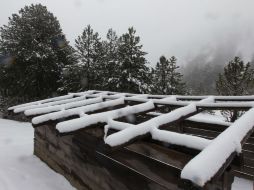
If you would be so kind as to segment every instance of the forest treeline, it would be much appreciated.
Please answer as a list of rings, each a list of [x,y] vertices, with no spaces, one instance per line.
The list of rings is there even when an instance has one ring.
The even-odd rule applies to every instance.
[[[167,94],[199,94],[216,93],[224,95],[240,95],[252,93],[253,85],[253,70],[250,63],[245,63],[238,57],[232,58],[225,67],[214,67],[211,65],[207,65],[207,69],[203,69],[203,73],[197,73],[198,69],[198,65],[187,65],[181,72],[176,57],[166,57],[162,55],[154,67],[149,64],[145,57],[146,53],[143,49],[140,39],[135,30],[132,26],[123,34],[117,34],[113,29],[109,29],[106,35],[106,39],[102,39],[98,33],[92,29],[91,25],[86,26],[81,34],[76,38],[74,47],[71,46],[65,36],[56,17],[44,6],[40,4],[32,5],[21,8],[17,14],[13,14],[9,19],[8,24],[0,27],[0,94],[2,106],[20,103],[35,100],[66,93],[83,91],[91,89],[123,92],[140,93]]]

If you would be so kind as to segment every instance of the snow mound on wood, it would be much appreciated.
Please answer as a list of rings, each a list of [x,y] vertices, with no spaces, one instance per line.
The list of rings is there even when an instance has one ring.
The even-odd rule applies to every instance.
[[[200,186],[204,186],[219,170],[230,156],[232,154],[235,152],[240,153],[241,151],[241,142],[248,132],[252,130],[254,121],[254,108],[252,108],[236,121],[222,133],[216,138],[201,152],[188,163],[183,169],[181,173],[181,178],[190,180]]]

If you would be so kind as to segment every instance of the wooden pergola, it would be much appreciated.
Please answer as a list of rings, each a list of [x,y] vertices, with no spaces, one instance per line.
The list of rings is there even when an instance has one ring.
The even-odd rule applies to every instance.
[[[53,130],[52,134],[58,139],[71,137],[71,142],[78,146],[78,150],[74,146],[75,152],[80,151],[79,160],[95,159],[97,164],[111,173],[124,185],[130,189],[148,188],[147,184],[152,184],[150,189],[231,189],[233,177],[237,176],[252,180],[254,179],[254,138],[253,134],[254,120],[254,96],[198,96],[164,95],[134,94],[91,90],[85,92],[75,93],[20,105],[9,108],[10,112],[15,114],[22,113],[32,119],[32,123],[35,128],[35,154],[55,170],[65,175],[68,166],[63,164],[59,169],[47,159],[39,149],[40,139],[46,139],[45,130]],[[208,110],[219,110],[242,111],[243,115],[234,122],[227,122],[203,118],[201,113]],[[74,169],[70,169],[74,177],[79,179],[80,183],[85,183],[81,175],[77,174]],[[71,181],[71,177],[66,177],[79,189],[83,188]],[[60,139],[55,147],[59,146]],[[86,152],[86,156],[81,152]],[[131,176],[135,176],[134,180]],[[50,137],[49,140],[55,137]]]

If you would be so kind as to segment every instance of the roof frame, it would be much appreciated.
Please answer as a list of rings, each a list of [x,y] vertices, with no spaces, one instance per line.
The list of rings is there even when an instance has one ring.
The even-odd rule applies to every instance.
[[[31,122],[36,126],[48,121],[56,121],[76,114],[79,118],[69,120],[57,123],[56,128],[61,133],[70,133],[98,123],[106,123],[105,128],[105,135],[110,128],[119,131],[104,137],[105,143],[112,147],[124,147],[129,143],[144,136],[151,135],[152,139],[200,150],[202,151],[190,161],[184,168],[181,174],[182,178],[190,181],[199,186],[203,186],[211,180],[223,173],[237,153],[241,153],[241,148],[253,131],[254,123],[254,96],[205,96],[157,95],[122,93],[92,90],[79,93],[71,93],[67,95],[38,101],[11,107],[10,106],[9,111],[16,113],[24,112],[26,116],[35,116]],[[217,137],[213,140],[209,140],[204,138],[162,130],[163,126],[183,121],[196,114],[204,110],[215,110],[213,109],[223,110],[248,110],[245,114],[235,122],[226,124],[227,128]],[[175,108],[171,112],[159,115],[137,125],[120,122],[113,120],[133,114],[149,113],[161,107],[166,107]],[[202,164],[211,158],[217,160],[212,171],[206,173],[203,167],[195,167],[200,163]],[[226,145],[232,148],[227,150],[227,154],[222,155],[209,155],[215,149]],[[112,109],[111,110],[100,113],[91,113],[102,109]],[[121,108],[113,108],[118,105],[131,105]],[[178,141],[185,138],[186,142]],[[201,123],[204,121],[196,121]]]

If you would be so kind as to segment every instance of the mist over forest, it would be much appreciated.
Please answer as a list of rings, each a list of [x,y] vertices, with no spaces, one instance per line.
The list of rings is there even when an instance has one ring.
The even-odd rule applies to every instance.
[[[182,64],[181,71],[183,75],[184,80],[186,83],[192,94],[198,95],[199,94],[217,94],[216,89],[216,82],[219,73],[223,72],[224,67],[233,57],[238,56],[242,58],[241,53],[237,52],[237,43],[233,46],[228,44],[219,46],[215,49],[210,48],[204,49],[204,51],[189,60],[184,64]],[[246,62],[251,62],[251,67],[254,67],[254,58],[248,59],[247,57]]]

